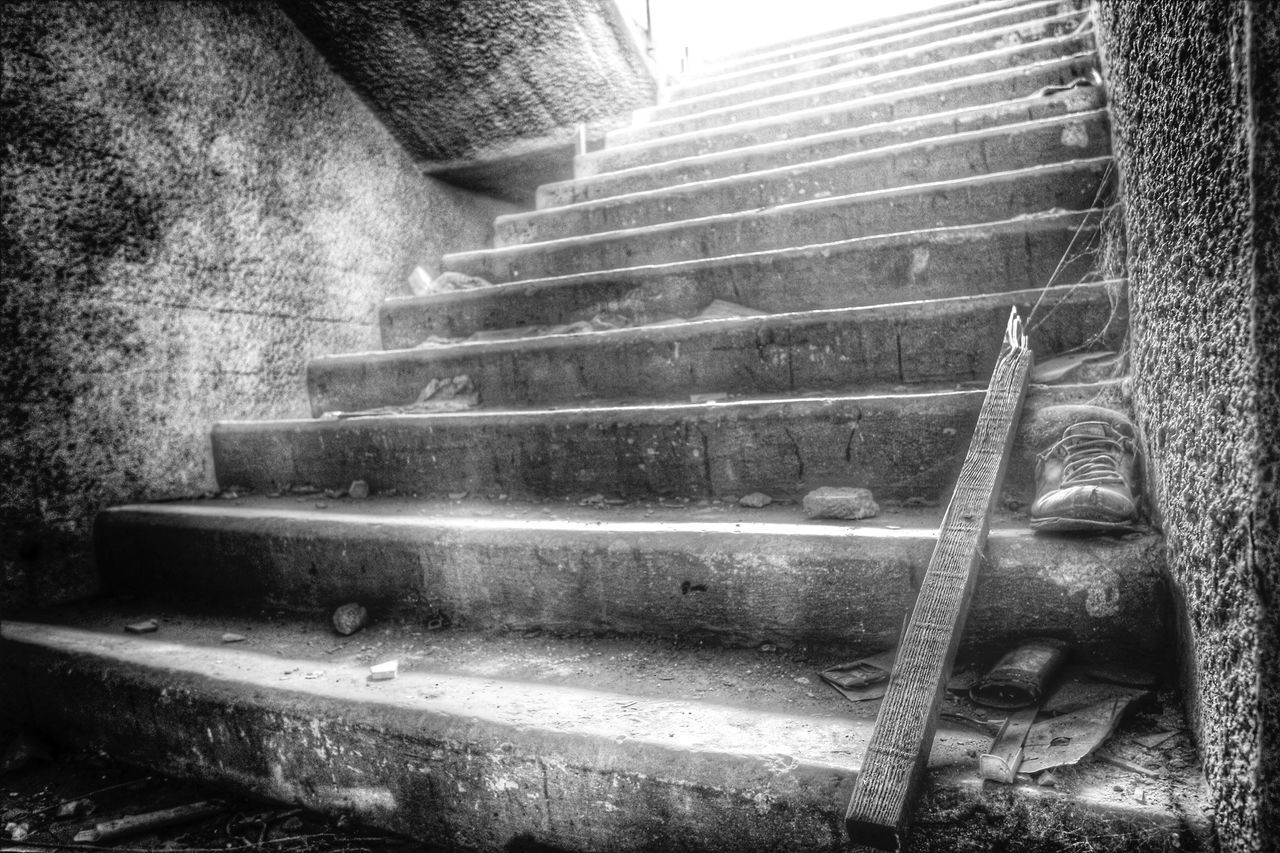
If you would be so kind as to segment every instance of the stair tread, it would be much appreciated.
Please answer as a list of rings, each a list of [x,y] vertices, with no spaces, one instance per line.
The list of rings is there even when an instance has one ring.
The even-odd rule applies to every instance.
[[[494,535],[532,535],[554,531],[606,535],[625,533],[659,536],[709,536],[720,545],[740,551],[743,532],[789,540],[836,539],[846,542],[934,539],[945,507],[885,502],[880,515],[855,522],[806,518],[798,501],[782,498],[762,508],[743,507],[731,500],[634,499],[601,504],[588,495],[579,500],[551,499],[536,501],[467,495],[456,499],[374,495],[362,500],[348,498],[328,499],[323,493],[270,495],[240,491],[234,485],[220,497],[118,505],[103,511],[108,518],[147,517],[160,524],[170,519],[193,525],[240,525],[257,529],[257,522],[276,519],[338,525],[373,525],[384,531],[394,529],[491,531]],[[1072,545],[1106,544],[1121,541],[1113,536],[1086,541],[1031,533],[1025,514],[1000,508],[991,517],[990,538],[1020,542],[1024,548],[1038,542],[1047,552]],[[1121,537],[1126,541],[1159,542],[1159,535],[1149,528]]]
[[[1098,59],[1096,50],[1086,49],[1072,54],[920,85],[909,89],[861,96],[839,102],[806,107],[717,126],[693,129],[652,138],[627,141],[614,138],[604,149],[577,156],[574,164],[579,174],[608,173],[611,161],[648,152],[658,152],[655,162],[674,159],[659,152],[691,145],[714,146],[716,140],[723,138],[739,138],[747,134],[756,137],[768,130],[786,139],[791,138],[792,128],[809,123],[825,131],[833,127],[851,129],[885,121],[879,118],[868,124],[847,117],[879,107],[895,112],[903,101],[936,97],[939,102],[925,113],[908,114],[907,118],[923,117],[945,111],[947,102],[955,100],[957,94],[971,89],[979,100],[970,104],[974,106],[988,106],[999,101],[986,93],[990,87],[1008,86],[1028,78],[1043,83],[1044,79],[1053,78],[1061,82],[1063,73],[1084,65],[1096,67]],[[1033,94],[1035,86],[1031,91],[1019,90],[1016,97],[1025,97]],[[833,117],[847,116],[833,126]],[[739,142],[732,147],[741,147],[743,143]]]
[[[702,70],[710,72],[740,64],[754,64],[775,55],[795,51],[805,51],[832,41],[868,41],[891,34],[953,21],[955,18],[973,14],[976,9],[997,9],[1023,5],[1026,0],[991,0],[987,2],[958,2],[900,16],[879,17],[862,21],[843,28],[829,29],[799,38],[788,39],[772,44],[760,45],[718,57],[708,57],[702,69],[695,70],[690,76],[697,77]]]
[[[720,174],[739,174],[808,163],[840,155],[805,156],[808,151],[836,151],[838,145],[847,145],[845,152],[870,156],[873,151],[883,156],[896,150],[909,150],[909,146],[927,142],[938,144],[953,137],[985,130],[989,132],[1050,117],[1054,109],[1062,109],[1061,115],[1082,116],[1102,107],[1104,99],[1100,88],[1090,87],[1083,92],[1073,89],[1049,95],[1037,95],[850,128],[844,128],[644,164],[540,186],[538,197],[562,205],[561,197],[577,198],[580,191],[589,191],[592,198],[611,197],[611,187],[639,178],[663,177],[664,183],[654,186],[676,186],[701,169],[707,178]],[[876,134],[900,137],[892,142],[875,140]],[[783,161],[774,166],[765,165],[775,158]],[[866,137],[874,140],[869,147],[861,143]],[[917,136],[912,132],[922,130],[929,134]]]
[[[776,206],[822,197],[847,197],[854,194],[961,179],[1110,154],[1109,113],[1104,107],[867,148],[831,153],[797,162],[735,170],[732,174],[685,178],[682,182],[642,188],[624,188],[621,192],[496,217],[494,227],[500,239],[531,239],[522,232],[532,230],[537,240],[619,228],[621,223],[649,224],[686,220],[693,214],[711,215]]]
[[[288,782],[313,800],[343,794],[339,777],[368,787],[347,805],[366,815],[386,814],[390,791],[414,799],[399,777],[424,773],[456,782],[430,799],[456,816],[478,802],[482,813],[511,820],[511,792],[540,798],[558,768],[604,775],[608,805],[632,815],[653,805],[653,795],[611,782],[619,769],[685,790],[684,798],[706,789],[752,804],[788,802],[781,814],[764,809],[770,823],[815,809],[821,821],[838,813],[863,757],[879,702],[850,703],[820,683],[815,670],[841,661],[751,650],[713,650],[684,644],[618,639],[533,638],[425,630],[419,625],[377,624],[346,640],[311,619],[223,617],[167,611],[156,634],[138,637],[121,633],[122,624],[157,613],[144,605],[98,606],[49,624],[9,621],[0,629],[9,668],[34,679],[62,680],[85,696],[121,692],[179,711],[164,738],[190,742],[184,761],[208,773],[274,791],[284,782],[283,755],[318,755],[321,761],[292,759]],[[1175,832],[1205,808],[1198,766],[1165,770],[1159,778],[1141,777],[1142,800],[1128,793],[1134,776],[1099,761],[1085,761],[1060,782],[1061,792],[1015,785],[1007,793],[1036,802],[1047,796],[1090,812],[1125,814],[1119,824],[1136,835],[1155,822]],[[991,734],[973,725],[942,717],[930,761],[933,787],[984,799],[972,754],[988,748]],[[94,728],[129,710],[87,701],[64,707],[59,716]],[[264,734],[274,726],[280,756],[264,761],[257,748],[226,749],[220,738],[245,746]],[[368,682],[368,665],[393,657],[401,664],[396,680]],[[1139,752],[1134,738],[1143,730],[1131,724],[1114,738],[1108,749]],[[759,843],[754,824],[733,826],[741,841]],[[247,636],[244,644],[223,645],[219,637],[229,629]],[[381,767],[375,780],[365,769],[370,761]],[[181,713],[190,705],[206,708],[205,714]],[[520,772],[525,762],[534,762],[535,775]],[[329,758],[339,753],[353,773]],[[579,826],[600,831],[589,817]]]
[[[993,65],[987,72],[1032,64],[1050,58],[1061,58],[1092,50],[1093,33],[1085,33],[1048,38],[871,76],[827,84],[796,92],[783,93],[681,116],[642,122],[607,132],[606,145],[663,137],[703,127],[741,120],[744,113],[767,111],[772,114],[795,112],[811,106],[817,98],[850,100],[874,95],[898,99],[906,92],[933,83],[948,82],[956,75],[973,76],[983,72],[974,70]],[[1018,62],[1029,56],[1040,57],[1027,62]],[[855,97],[843,97],[847,92]]]
[[[669,87],[660,91],[660,99],[672,98],[686,90],[712,89],[725,82],[755,74],[766,74],[807,62],[820,62],[848,53],[864,51],[914,38],[922,38],[954,32],[958,28],[1020,14],[1059,7],[1058,0],[1044,0],[1044,2],[1000,6],[973,13],[967,17],[927,25],[902,33],[888,34],[879,38],[848,42],[831,41],[816,51],[797,57],[767,61],[742,68],[716,73],[689,73]]]
[[[718,213],[671,221],[478,250],[445,254],[444,267],[451,268],[463,259],[488,256],[515,255],[548,249],[630,239],[642,235],[655,235],[712,225],[729,224],[739,221],[782,217],[794,211],[814,211],[826,208],[942,192],[1013,183],[1022,180],[1073,174],[1110,166],[1113,161],[1110,155],[1064,161],[972,176],[919,183],[814,199],[795,200],[758,209]],[[1026,210],[1026,214],[1047,212]]]
[[[698,105],[714,105],[712,109],[746,101],[767,99],[770,92],[793,92],[808,82],[815,82],[814,89],[828,84],[816,82],[829,77],[845,76],[858,80],[860,70],[872,68],[953,48],[959,48],[1037,30],[1041,39],[1046,28],[1078,24],[1087,19],[1088,12],[1074,11],[1029,21],[1019,22],[959,35],[952,35],[929,42],[869,56],[854,58],[824,67],[804,70],[770,79],[750,82],[681,98],[660,101],[657,106],[641,108],[637,114],[653,121],[703,112]],[[985,50],[976,49],[963,56],[969,56],[995,49],[984,45]],[[918,68],[931,62],[918,62],[906,67]],[[879,73],[888,74],[900,69],[890,69]],[[872,74],[860,78],[867,80],[873,79]],[[957,56],[933,62],[962,58]]]

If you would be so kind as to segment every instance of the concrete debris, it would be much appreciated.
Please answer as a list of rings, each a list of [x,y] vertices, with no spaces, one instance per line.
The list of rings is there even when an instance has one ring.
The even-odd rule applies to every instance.
[[[9,741],[0,760],[0,776],[23,770],[35,764],[52,759],[52,752],[49,746],[40,738],[28,731],[22,731]]]
[[[822,487],[809,492],[803,499],[803,508],[806,515],[813,519],[838,519],[855,520],[873,517],[879,514],[879,507],[870,491],[864,488]]]
[[[222,804],[210,801],[203,801],[182,806],[125,817],[96,824],[93,828],[81,831],[74,838],[74,843],[101,843],[127,836],[193,821],[220,813],[225,808]]]
[[[416,295],[420,296],[492,286],[490,282],[482,278],[455,272],[445,272],[433,279],[429,275],[422,267],[416,267],[409,277],[408,282],[411,291]]]
[[[715,299],[690,319],[695,320],[723,319],[758,316],[764,316],[766,312],[721,299]]]
[[[752,508],[762,508],[774,502],[771,496],[762,492],[753,492],[739,498],[738,503],[740,506]]]
[[[694,404],[714,402],[722,401],[728,399],[729,395],[724,392],[717,392],[713,393],[692,394],[689,398],[690,403]]]
[[[1178,733],[1174,731],[1164,731],[1137,737],[1133,740],[1143,747],[1149,749],[1156,749]]]
[[[358,479],[353,481],[348,488],[347,492],[352,499],[361,500],[368,498],[370,493],[369,485],[366,481]]]
[[[374,681],[379,681],[395,679],[398,674],[398,660],[392,660],[370,666],[369,680]]]
[[[1119,359],[1118,354],[1112,351],[1079,353],[1056,357],[1036,364],[1032,370],[1030,381],[1035,384],[1068,384],[1099,381],[1110,377]]]
[[[478,394],[469,376],[464,374],[443,379],[438,378],[432,379],[419,395],[417,399],[410,409],[418,411],[453,411],[473,407],[479,404]]]
[[[221,642],[225,644],[244,642],[247,638],[243,635],[235,633],[228,632],[221,635]]]
[[[368,622],[368,614],[366,609],[359,604],[353,602],[337,607],[332,616],[332,623],[336,631],[341,635],[348,636],[363,628]]]
[[[897,652],[896,647],[883,652],[831,667],[818,673],[822,680],[848,699],[857,702],[880,698],[885,694]]]
[[[94,805],[91,800],[84,798],[63,802],[59,805],[56,811],[56,817],[60,819],[64,819],[77,817],[89,814],[94,810]]]
[[[153,618],[130,624],[125,626],[125,631],[130,633],[139,634],[149,633],[157,631],[159,626],[157,620]]]

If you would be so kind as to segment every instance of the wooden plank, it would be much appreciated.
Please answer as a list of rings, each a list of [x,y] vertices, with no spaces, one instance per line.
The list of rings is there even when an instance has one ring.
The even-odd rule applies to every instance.
[[[936,727],[940,700],[956,654],[986,538],[990,516],[1001,487],[1027,387],[1033,359],[1016,308],[1010,314],[1004,349],[996,365],[954,493],[938,533],[938,540],[909,621],[899,645],[899,653],[846,814],[846,825],[852,842],[889,850],[901,850],[905,845],[911,814],[923,778]]]

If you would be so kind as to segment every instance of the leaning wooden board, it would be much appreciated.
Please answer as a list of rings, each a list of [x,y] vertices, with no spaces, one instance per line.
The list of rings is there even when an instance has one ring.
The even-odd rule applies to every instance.
[[[867,752],[846,813],[846,825],[852,842],[888,850],[904,848],[913,806],[924,776],[937,722],[940,699],[957,650],[988,531],[990,515],[999,493],[1019,421],[1033,359],[1016,308],[1010,315],[1005,346],[996,365],[952,499],[941,524],[936,545],[903,637]]]

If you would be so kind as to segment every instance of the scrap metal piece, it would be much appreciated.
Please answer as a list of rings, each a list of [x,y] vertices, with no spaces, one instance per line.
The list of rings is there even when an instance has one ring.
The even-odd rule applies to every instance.
[[[1002,709],[1015,709],[1039,705],[1047,686],[1065,663],[1070,646],[1062,641],[1049,638],[1038,638],[1024,643],[1008,653],[971,690],[971,698],[979,704]]]

